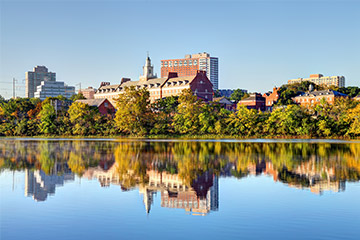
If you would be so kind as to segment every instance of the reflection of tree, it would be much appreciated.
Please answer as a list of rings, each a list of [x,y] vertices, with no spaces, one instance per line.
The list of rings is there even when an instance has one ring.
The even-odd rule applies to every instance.
[[[109,141],[86,141],[82,140],[68,141],[27,141],[5,140],[0,143],[0,168],[16,170],[25,169],[41,169],[47,174],[51,174],[54,167],[68,164],[72,172],[82,175],[90,167],[100,166],[105,172],[116,163],[116,172],[119,176],[122,187],[129,189],[140,183],[147,183],[148,179],[147,172],[151,170],[173,174],[177,174],[188,187],[200,176],[210,171],[217,175],[233,176],[240,178],[252,174],[256,175],[263,173],[273,175],[274,179],[306,187],[319,181],[360,181],[360,144],[356,143],[338,144],[325,143],[289,142],[271,142],[267,143],[241,142],[215,142],[193,141],[164,142],[120,141],[115,142]],[[56,170],[57,174],[61,174],[61,170]]]
[[[119,175],[120,181],[122,182],[122,186],[127,189],[134,187],[137,183],[146,181],[146,163],[144,158],[140,158],[141,155],[141,151],[143,147],[144,143],[136,142],[131,142],[127,143],[120,143],[115,149],[115,161],[117,165],[117,171]]]
[[[47,141],[44,141],[40,143],[38,148],[39,154],[39,162],[41,166],[41,169],[48,175],[49,175],[54,165],[55,160],[54,157],[54,149],[52,149],[52,145]]]

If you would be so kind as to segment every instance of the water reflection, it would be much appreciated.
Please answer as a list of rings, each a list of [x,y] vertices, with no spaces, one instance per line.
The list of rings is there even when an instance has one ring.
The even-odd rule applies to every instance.
[[[82,178],[97,179],[102,187],[117,185],[125,192],[136,188],[142,194],[146,212],[150,213],[154,195],[161,193],[161,207],[168,208],[180,208],[192,214],[199,214],[204,215],[219,208],[219,177],[234,177],[239,179],[249,176],[268,175],[272,177],[274,181],[281,182],[290,187],[309,190],[313,193],[321,195],[326,191],[338,192],[345,191],[345,181],[360,181],[360,143],[335,144],[329,143],[293,143],[289,142],[273,143],[255,143],[247,142],[241,143],[219,142],[166,142],[116,141],[88,141],[84,140],[66,141],[31,141],[9,140],[0,140],[0,165],[1,171],[7,169],[25,171],[25,196],[31,196],[37,201],[45,201],[48,196],[55,193],[55,188],[75,179],[75,175]]]

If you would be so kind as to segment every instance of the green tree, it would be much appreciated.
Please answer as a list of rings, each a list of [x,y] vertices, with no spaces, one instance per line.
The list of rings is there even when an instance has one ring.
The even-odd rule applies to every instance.
[[[245,98],[249,97],[249,94],[245,92],[241,89],[235,89],[237,90],[233,90],[235,91],[231,94],[230,99],[235,101],[237,102]]]
[[[42,109],[39,114],[40,116],[40,129],[41,133],[43,133],[47,135],[52,134],[56,134],[57,132],[57,128],[55,124],[56,115],[54,107],[50,104],[48,103],[43,105],[42,104]]]
[[[251,135],[261,134],[261,130],[259,127],[263,121],[263,117],[264,119],[266,117],[266,113],[261,113],[254,109],[249,109],[245,106],[238,104],[237,111],[230,114],[229,118],[227,120],[228,127],[227,128],[227,132],[232,135],[239,136],[253,136]]]
[[[150,132],[152,134],[163,134],[174,133],[172,125],[173,121],[173,117],[177,109],[178,103],[178,97],[176,96],[172,96],[165,98],[156,100],[152,105],[151,103],[151,108],[154,114],[154,121],[152,125],[153,126]]]
[[[124,93],[119,95],[119,97],[116,101],[117,109],[115,116],[115,124],[118,129],[123,133],[137,135],[144,135],[150,132],[153,115],[150,107],[149,92],[143,88],[139,89],[135,89],[132,85],[130,88],[126,88]]]
[[[72,95],[70,98],[70,100],[75,102],[77,100],[86,99],[82,93],[80,91],[80,93]]]
[[[80,102],[73,102],[69,108],[68,112],[69,116],[69,119],[72,125],[72,133],[76,135],[94,135],[98,132],[97,131],[95,124],[96,121],[99,120],[100,116],[97,107],[92,107],[87,104]]]
[[[174,116],[174,120],[173,124],[175,131],[181,134],[198,134],[199,126],[200,128],[199,116],[201,113],[202,107],[204,103],[200,100],[198,100],[197,96],[193,95],[192,89],[187,89],[182,91],[181,95],[179,97],[179,103],[176,114]]]
[[[303,135],[307,136],[311,134],[312,128],[310,116],[305,113],[298,105],[289,105],[283,108],[278,108],[274,110],[264,124],[264,133],[275,136],[288,136]]]
[[[308,91],[311,84],[313,85],[315,90],[322,90],[325,88],[308,81],[304,82],[291,84],[286,84],[280,87],[279,94],[279,98],[276,104],[278,106],[282,106],[286,105],[295,104],[292,99],[300,94],[300,93]]]

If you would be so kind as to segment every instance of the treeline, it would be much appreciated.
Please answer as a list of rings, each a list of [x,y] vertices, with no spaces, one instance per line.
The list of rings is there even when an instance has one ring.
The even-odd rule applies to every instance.
[[[206,103],[194,96],[190,90],[186,90],[178,97],[169,97],[150,104],[149,93],[146,89],[129,88],[116,100],[117,110],[115,116],[102,116],[96,107],[91,107],[83,103],[73,102],[68,110],[64,109],[55,109],[50,98],[42,102],[38,99],[29,99],[25,98],[4,100],[0,103],[0,118],[1,122],[0,135],[5,136],[33,136],[42,135],[87,136],[91,135],[108,136],[120,135],[147,136],[151,135],[190,136],[205,136],[203,135],[242,137],[324,137],[351,138],[360,136],[360,103],[349,98],[338,99],[334,104],[328,104],[324,99],[318,104],[310,108],[304,108],[284,100],[273,112],[263,112],[247,108],[239,105],[236,112],[230,112],[217,103]]]

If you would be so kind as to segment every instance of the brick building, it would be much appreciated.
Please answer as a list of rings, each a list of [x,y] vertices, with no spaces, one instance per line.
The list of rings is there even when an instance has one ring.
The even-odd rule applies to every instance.
[[[258,110],[265,111],[265,99],[261,94],[257,93],[253,93],[249,95],[251,96],[249,97],[244,99],[238,102],[238,105],[243,105],[247,107],[249,109],[254,109]]]
[[[90,106],[97,107],[100,113],[100,114],[104,115],[113,114],[115,113],[115,109],[114,107],[109,100],[105,99],[81,99],[83,100],[78,100],[75,102],[79,102],[87,104]]]
[[[302,106],[308,106],[306,107],[320,103],[321,100],[324,99],[329,103],[332,104],[334,103],[336,98],[348,97],[346,96],[348,95],[332,90],[312,91],[311,90],[307,92],[293,98],[293,101],[298,104]]]
[[[264,93],[263,96],[265,99],[265,105],[266,111],[271,111],[273,110],[273,106],[277,101],[279,98],[279,92],[280,88],[273,87],[273,92]]]
[[[122,78],[120,84],[111,85],[107,82],[103,82],[97,90],[93,97],[96,99],[103,99],[105,98],[113,102],[120,94],[124,93],[125,88],[133,86],[138,89],[141,88],[146,88],[150,94],[150,101],[153,102],[158,99],[171,96],[179,96],[184,89],[191,89],[196,96],[207,101],[212,101],[213,97],[213,86],[207,76],[205,71],[197,70],[195,75],[189,76],[180,76],[176,73],[169,72],[167,77],[157,78],[153,71],[150,58],[148,56],[144,68],[144,72],[138,81],[132,81],[128,78]]]
[[[205,52],[204,53],[192,54],[185,55],[185,58],[179,59],[173,59],[161,60],[161,77],[167,77],[170,72],[176,72],[179,77],[196,75],[198,70],[206,71],[206,75],[212,84],[214,89],[218,89],[218,81],[219,83],[218,74],[218,58],[209,56],[211,55]]]
[[[89,87],[85,89],[81,89],[80,88],[79,93],[82,93],[85,98],[88,99],[94,99],[95,89],[93,87]]]

